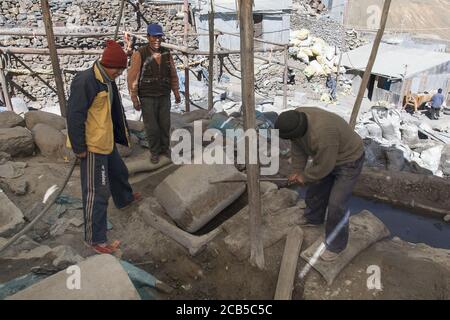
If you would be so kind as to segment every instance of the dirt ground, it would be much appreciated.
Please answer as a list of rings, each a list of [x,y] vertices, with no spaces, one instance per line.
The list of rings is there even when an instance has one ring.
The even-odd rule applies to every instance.
[[[158,293],[158,299],[273,299],[284,246],[284,238],[265,250],[265,271],[251,266],[248,260],[240,261],[229,251],[222,240],[226,235],[225,231],[220,235],[195,257],[191,257],[187,250],[169,238],[147,225],[139,214],[136,205],[124,210],[117,210],[111,202],[108,213],[113,229],[107,234],[110,240],[117,239],[121,240],[122,258],[145,270],[175,289],[169,294]],[[296,277],[293,299],[438,299],[449,299],[450,285],[450,258],[443,262],[435,257],[450,257],[450,251],[429,249],[426,245],[419,248],[400,240],[395,241],[387,239],[372,246],[364,251],[345,268],[330,287],[313,268],[302,282]],[[40,156],[20,160],[28,162],[25,175],[17,179],[26,179],[29,183],[29,192],[23,196],[17,196],[6,191],[11,200],[25,213],[37,202],[41,202],[45,192],[52,184],[61,184],[68,169],[68,163],[50,161]],[[37,259],[25,261],[0,260],[0,284],[19,276],[29,273],[32,267],[40,266],[44,270],[51,272],[51,260]],[[59,237],[47,237],[40,243],[53,247],[63,244],[71,246],[83,257],[91,256],[95,253],[84,245],[82,228],[72,228]],[[152,196],[154,188],[168,175],[175,170],[177,166],[172,166],[133,185],[134,190],[142,192],[144,197]],[[383,291],[367,290],[367,267],[375,264],[382,268]],[[246,194],[209,225],[214,227],[246,205]],[[81,198],[78,166],[63,193]],[[311,245],[324,230],[314,228],[304,228],[305,236],[302,251]],[[133,155],[124,161],[128,161],[147,157],[147,151],[136,146]],[[281,174],[289,173],[289,163],[283,158]],[[305,261],[299,258],[297,272],[305,267]],[[38,232],[45,235],[45,230],[49,225],[41,224]],[[130,181],[142,180],[138,176],[130,177]],[[65,213],[71,215],[82,214],[78,211]],[[422,255],[416,257],[417,251]]]

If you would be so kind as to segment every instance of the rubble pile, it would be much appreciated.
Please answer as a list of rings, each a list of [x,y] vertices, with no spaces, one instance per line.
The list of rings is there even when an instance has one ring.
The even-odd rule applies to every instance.
[[[346,30],[344,26],[330,18],[330,16],[326,14],[326,10],[318,11],[309,5],[308,1],[300,0],[298,1],[294,1],[293,10],[297,12],[291,16],[291,29],[295,30],[304,29],[308,29],[312,35],[322,39],[331,45],[335,46],[344,51],[352,50],[365,44],[365,42],[355,30]],[[313,2],[318,3],[321,1],[310,1]],[[317,8],[321,7],[319,4]]]

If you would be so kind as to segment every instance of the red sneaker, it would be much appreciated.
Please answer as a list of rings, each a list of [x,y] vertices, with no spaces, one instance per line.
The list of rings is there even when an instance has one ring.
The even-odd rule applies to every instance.
[[[132,203],[138,202],[142,200],[142,194],[139,192],[134,192],[133,195],[133,201]]]
[[[120,241],[116,240],[112,242],[114,243],[108,244],[104,244],[106,245],[101,244],[97,244],[91,245],[91,247],[96,253],[101,254],[114,254],[118,249],[120,245]]]

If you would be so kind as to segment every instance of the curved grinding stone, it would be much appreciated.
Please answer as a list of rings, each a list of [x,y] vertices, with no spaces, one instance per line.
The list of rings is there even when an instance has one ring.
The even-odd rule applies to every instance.
[[[210,184],[209,181],[215,180],[236,179],[245,178],[245,175],[241,173],[232,165],[185,165],[177,170],[166,178],[154,191],[154,195],[167,212],[167,213],[177,224],[181,228],[192,233],[197,231],[238,198],[242,195],[246,188],[245,183],[226,183]]]

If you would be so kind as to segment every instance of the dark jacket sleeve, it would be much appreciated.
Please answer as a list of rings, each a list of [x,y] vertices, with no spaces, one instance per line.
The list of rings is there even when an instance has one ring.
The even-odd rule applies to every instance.
[[[77,74],[72,82],[70,90],[70,96],[68,102],[67,118],[68,132],[68,136],[74,153],[78,154],[88,150],[87,149],[85,135],[85,125],[88,110],[94,100],[97,93],[96,85],[93,79],[89,79],[85,74]]]

